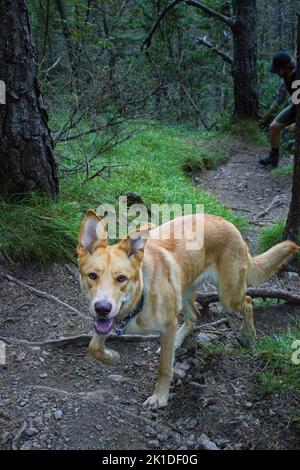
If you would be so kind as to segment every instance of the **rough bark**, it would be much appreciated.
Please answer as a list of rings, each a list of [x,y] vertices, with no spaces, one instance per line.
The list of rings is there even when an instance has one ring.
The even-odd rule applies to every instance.
[[[292,194],[288,217],[285,228],[284,237],[285,238],[296,242],[299,238],[300,222],[300,105],[297,104],[296,124],[295,129],[295,143],[294,166],[293,179],[292,190]],[[300,78],[300,17],[298,14],[297,51],[297,62],[296,77],[298,81]]]
[[[7,93],[5,105],[0,105],[0,194],[5,197],[17,193],[22,193],[37,190],[55,198],[58,193],[58,186],[57,169],[53,153],[53,143],[51,133],[48,126],[48,116],[43,106],[37,74],[37,65],[35,61],[35,51],[32,41],[27,9],[24,0],[0,0],[1,21],[0,26],[0,80],[5,81]]]
[[[233,36],[234,60],[232,69],[234,84],[234,96],[235,104],[234,115],[238,118],[252,118],[257,119],[259,106],[258,93],[257,64],[257,38],[256,31],[257,17],[256,0],[232,0],[233,13],[235,20],[235,24],[232,28]]]

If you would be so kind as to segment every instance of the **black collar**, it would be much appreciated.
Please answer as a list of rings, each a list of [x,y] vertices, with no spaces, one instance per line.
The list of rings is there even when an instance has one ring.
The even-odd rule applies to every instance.
[[[130,320],[139,314],[143,308],[144,304],[144,289],[141,296],[141,297],[137,306],[136,307],[130,314],[117,324],[115,326],[115,330],[117,335],[124,335],[125,333],[126,326]]]

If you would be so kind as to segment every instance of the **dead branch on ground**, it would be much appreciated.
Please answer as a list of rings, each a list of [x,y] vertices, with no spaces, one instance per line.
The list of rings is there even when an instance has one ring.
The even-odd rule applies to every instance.
[[[12,282],[17,285],[33,293],[37,296],[45,299],[50,301],[67,308],[71,310],[77,314],[82,318],[86,320],[88,319],[88,317],[78,310],[65,302],[62,301],[56,297],[46,292],[41,291],[23,282],[18,279],[11,276],[3,272],[0,272],[0,279],[6,279],[7,281]]]
[[[23,424],[15,436],[12,442],[12,450],[19,450],[21,442],[22,437],[27,428],[27,422],[24,422]]]
[[[273,298],[277,299],[284,300],[289,303],[300,304],[300,294],[288,292],[280,289],[274,289],[267,287],[262,288],[249,288],[246,293],[252,298],[263,298],[261,299]],[[220,297],[216,294],[199,294],[196,299],[196,300],[204,309],[207,308],[210,303],[218,302]]]

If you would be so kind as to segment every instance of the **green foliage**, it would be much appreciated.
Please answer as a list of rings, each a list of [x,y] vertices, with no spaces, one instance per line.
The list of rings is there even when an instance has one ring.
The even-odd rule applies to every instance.
[[[258,78],[260,86],[259,88],[260,94],[260,106],[261,110],[260,113],[262,114],[270,108],[273,103],[276,96],[277,90],[281,83],[281,79],[275,74],[271,74],[269,70],[271,61],[271,57],[267,60],[263,59],[258,61]],[[286,105],[287,107],[288,98],[286,97],[284,103],[279,107],[283,109]],[[274,113],[278,112],[275,108]]]
[[[285,220],[278,220],[277,222],[263,229],[260,234],[259,245],[259,249],[261,252],[265,251],[270,248],[274,245],[283,241],[283,235],[285,227]],[[294,258],[299,262],[300,258],[299,252]],[[298,238],[297,243],[300,244],[300,232]]]
[[[215,135],[212,141],[211,137],[207,138],[203,138],[197,142],[191,142],[191,147],[196,146],[197,152],[186,157],[182,165],[182,169],[187,176],[191,176],[199,173],[205,170],[214,170],[221,164],[225,163],[230,159],[230,155],[227,149],[226,144],[227,139],[218,138]],[[220,148],[222,150],[220,153]]]
[[[300,364],[293,363],[292,356],[296,351],[295,341],[300,339],[300,327],[272,336],[264,336],[254,347],[254,354],[258,354],[263,363],[261,372],[258,373],[258,386],[260,390],[266,392],[283,391],[281,392],[295,391],[299,394],[300,386]],[[300,356],[295,354],[296,359]]]
[[[294,329],[271,336],[269,335],[264,336],[254,344],[250,350],[231,344],[225,344],[220,341],[207,344],[204,348],[204,354],[209,357],[220,353],[232,356],[249,356],[256,359],[259,357],[261,362],[257,370],[257,390],[264,392],[295,392],[299,395],[300,385],[300,364],[295,363],[300,357],[297,352],[300,348],[299,344],[294,342],[300,340],[300,325],[296,325]]]
[[[95,178],[90,181],[85,181],[82,175],[62,179],[59,201],[53,201],[33,193],[21,201],[0,202],[0,259],[12,262],[16,260],[26,261],[32,257],[41,262],[52,260],[62,261],[74,259],[76,242],[80,223],[86,210],[91,207],[95,208],[102,203],[118,204],[118,196],[127,192],[137,192],[148,206],[153,203],[162,204],[192,204],[195,211],[196,204],[204,204],[205,212],[211,213],[224,217],[243,229],[247,225],[242,218],[233,214],[227,207],[219,203],[216,198],[193,186],[182,171],[182,164],[189,158],[195,160],[204,156],[206,145],[211,145],[211,137],[180,127],[178,136],[176,127],[148,126],[129,141],[123,143],[101,160],[101,164],[125,165],[103,174],[103,178]],[[87,149],[75,141],[70,148],[70,143],[59,144],[58,151],[82,160]],[[216,153],[207,151],[206,158],[216,158]],[[70,160],[64,160],[67,165]]]
[[[24,262],[31,259],[41,262],[56,260],[62,262],[66,260],[74,259],[74,253],[75,241],[77,236],[80,218],[80,212],[74,203],[70,200],[66,200],[62,197],[56,202],[39,195],[33,193],[18,202],[0,202],[0,259],[11,263],[14,261]]]
[[[275,168],[277,169],[272,170],[272,174],[276,176],[293,176],[294,167],[291,164],[286,166]]]
[[[238,120],[231,118],[224,119],[221,123],[221,132],[229,134],[242,140],[245,142],[249,142],[254,143],[261,145],[267,145],[267,141],[266,137],[263,133],[259,127],[257,122],[249,119]]]

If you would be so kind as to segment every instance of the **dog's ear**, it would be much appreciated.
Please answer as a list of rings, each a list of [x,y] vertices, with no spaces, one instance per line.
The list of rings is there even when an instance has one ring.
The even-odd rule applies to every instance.
[[[121,241],[119,245],[120,248],[126,251],[128,257],[133,257],[140,261],[142,260],[145,245],[149,237],[149,232],[155,225],[149,223],[144,225],[138,230],[134,230],[128,234],[126,238]]]
[[[106,228],[104,223],[100,217],[93,209],[88,210],[84,219],[81,225],[78,244],[77,249],[77,253],[83,247],[88,253],[92,254],[96,248],[103,247],[107,247],[107,235]]]

